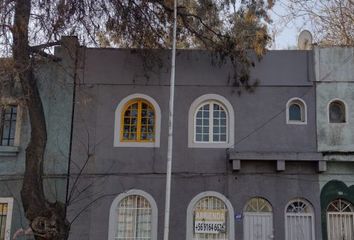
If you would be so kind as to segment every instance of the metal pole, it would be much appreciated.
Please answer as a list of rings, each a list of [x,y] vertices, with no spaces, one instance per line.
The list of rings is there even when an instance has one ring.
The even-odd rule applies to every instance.
[[[164,240],[169,240],[169,229],[170,207],[171,185],[172,159],[173,143],[173,123],[174,103],[174,99],[175,77],[175,69],[176,47],[176,38],[177,16],[177,0],[174,0],[174,11],[173,34],[173,41],[172,50],[171,67],[170,90],[169,113],[169,118],[168,141],[167,161],[166,180],[166,186],[165,207],[164,230]]]

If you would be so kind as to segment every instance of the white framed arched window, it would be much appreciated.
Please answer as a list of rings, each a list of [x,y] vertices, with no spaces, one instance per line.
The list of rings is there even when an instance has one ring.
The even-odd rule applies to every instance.
[[[271,204],[265,199],[260,197],[254,197],[247,202],[245,206],[243,216],[244,214],[243,228],[244,240],[263,239],[273,239],[273,213]]]
[[[327,208],[327,232],[328,240],[338,240],[336,239],[345,240],[350,240],[354,239],[354,207],[352,203],[343,199],[336,199],[329,204]]]
[[[144,94],[137,93],[128,96],[121,100],[115,111],[114,132],[114,147],[160,147],[161,116],[161,111],[159,106],[153,98]]]
[[[346,123],[347,121],[347,115],[348,115],[347,111],[347,107],[344,101],[340,99],[337,98],[332,100],[328,103],[328,119],[329,123]]]
[[[130,190],[118,195],[113,201],[110,209],[109,222],[109,229],[108,240],[138,240],[142,239],[149,240],[157,240],[157,224],[158,212],[156,203],[150,194],[140,190]]]
[[[187,214],[186,239],[191,240],[213,239],[216,240],[234,240],[234,212],[231,204],[227,198],[221,194],[216,192],[211,191],[207,191],[199,194],[192,199],[187,209]]]
[[[285,226],[286,240],[302,239],[305,240],[315,240],[314,210],[311,204],[307,201],[303,199],[298,198],[290,201],[287,205],[285,209]]]
[[[192,103],[189,110],[188,123],[188,146],[192,148],[233,148],[234,142],[234,114],[233,107],[227,99],[217,94],[207,94],[199,97]]]
[[[286,120],[287,124],[307,124],[307,107],[305,102],[300,98],[292,98],[287,102],[286,107]]]

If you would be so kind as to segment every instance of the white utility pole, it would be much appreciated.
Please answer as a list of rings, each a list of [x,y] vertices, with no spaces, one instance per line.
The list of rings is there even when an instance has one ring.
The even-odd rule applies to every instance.
[[[169,228],[170,208],[171,186],[172,159],[173,145],[173,123],[174,103],[174,99],[175,77],[175,69],[176,47],[176,38],[177,16],[177,0],[174,1],[173,36],[172,54],[171,63],[171,67],[170,90],[169,113],[168,145],[167,158],[166,182],[165,210],[164,221],[164,240],[169,240]]]

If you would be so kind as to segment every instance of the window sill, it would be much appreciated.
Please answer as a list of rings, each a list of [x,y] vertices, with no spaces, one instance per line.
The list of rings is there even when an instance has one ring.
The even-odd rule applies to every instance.
[[[0,146],[0,156],[15,156],[17,155],[19,151],[19,147],[17,146]]]
[[[114,144],[114,147],[137,147],[154,148],[159,148],[159,142],[119,142]]]
[[[291,125],[307,125],[307,121],[298,121],[290,120],[286,122],[288,123],[286,124]]]
[[[231,148],[235,147],[233,145],[235,144],[231,143],[212,143],[204,142],[206,143],[201,142],[195,143],[197,142],[189,142],[188,147],[191,148]]]

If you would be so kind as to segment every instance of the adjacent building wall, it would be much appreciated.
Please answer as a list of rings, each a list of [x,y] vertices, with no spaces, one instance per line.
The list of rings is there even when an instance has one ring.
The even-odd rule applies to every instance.
[[[75,69],[75,49],[77,46],[77,39],[68,37],[63,39],[63,45],[55,50],[55,55],[61,59],[59,62],[54,62],[43,59],[38,62],[35,71],[35,75],[38,81],[39,89],[44,109],[47,126],[47,134],[48,134],[44,165],[44,184],[46,195],[50,201],[58,201],[66,202],[66,189],[71,130],[71,122],[72,112]],[[19,106],[20,110],[17,120],[20,124],[20,128],[16,129],[18,135],[19,145],[10,149],[4,146],[0,146],[0,198],[5,198],[9,197],[14,199],[12,216],[11,231],[11,239],[18,230],[22,229],[26,230],[29,227],[22,208],[20,193],[25,165],[25,150],[30,137],[30,128],[27,110],[21,102]],[[28,239],[22,233],[15,239]],[[15,148],[16,152],[12,151]]]
[[[340,47],[323,48],[317,47],[314,51],[316,82],[317,135],[318,151],[323,153],[324,158],[327,162],[327,171],[319,175],[319,184],[321,191],[321,213],[323,240],[327,239],[327,216],[326,210],[329,203],[334,200],[341,198],[354,204],[354,196],[352,190],[354,183],[354,156],[353,152],[354,146],[354,54],[354,48]],[[328,103],[334,99],[339,99],[345,103],[347,119],[346,123],[329,123],[329,116]]]

